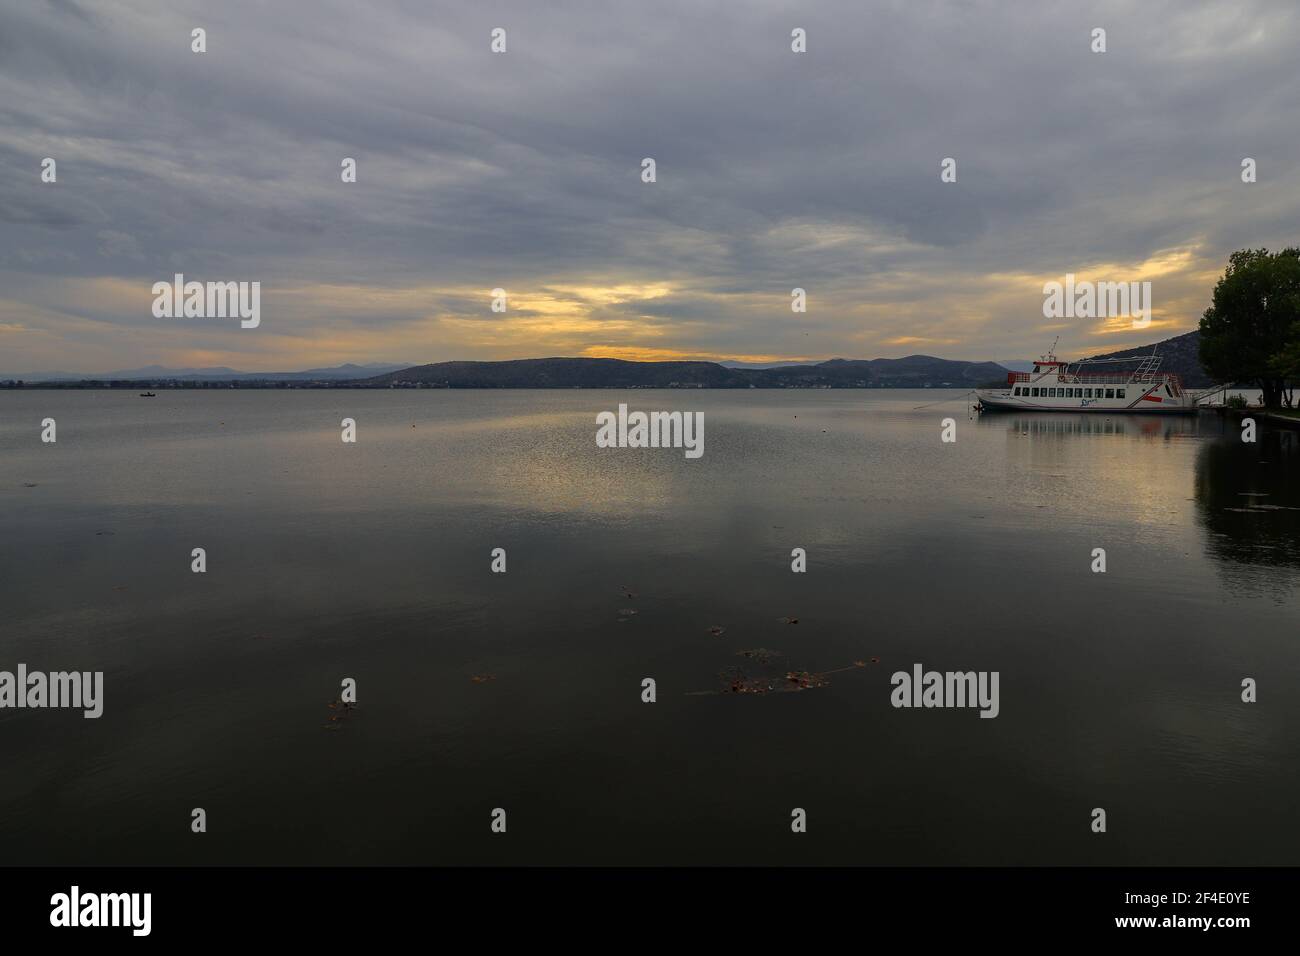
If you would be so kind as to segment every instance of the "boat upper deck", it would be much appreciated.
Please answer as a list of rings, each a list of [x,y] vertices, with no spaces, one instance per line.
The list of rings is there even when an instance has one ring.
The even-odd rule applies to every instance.
[[[1165,372],[1137,371],[1129,373],[1073,373],[1061,368],[1049,369],[1038,372],[1008,372],[1007,385],[1031,382],[1051,375],[1052,371],[1057,371],[1057,380],[1063,383],[1122,384],[1137,383],[1182,385],[1181,377],[1177,373]]]

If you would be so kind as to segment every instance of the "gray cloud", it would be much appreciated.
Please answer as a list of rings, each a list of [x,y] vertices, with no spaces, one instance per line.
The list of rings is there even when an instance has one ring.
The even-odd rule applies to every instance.
[[[35,309],[57,281],[113,276],[147,284],[174,271],[251,279],[285,289],[323,284],[446,290],[426,312],[483,310],[465,291],[669,282],[672,294],[592,309],[593,318],[644,316],[659,348],[712,348],[719,354],[851,354],[876,334],[875,355],[919,350],[884,345],[923,325],[947,356],[981,358],[1038,352],[1043,337],[1039,290],[990,287],[987,275],[1058,275],[1106,262],[1137,268],[1162,250],[1192,248],[1194,261],[1218,268],[1234,248],[1297,241],[1300,14],[1290,0],[992,3],[651,4],[354,2],[309,0],[89,4],[0,0],[0,266],[50,280],[24,286]],[[784,316],[756,313],[752,297],[778,299],[796,285],[807,287],[815,310],[797,332]],[[416,355],[355,354],[352,359],[473,357],[482,345],[449,340]],[[414,320],[409,309],[355,316],[358,332]],[[1169,281],[1185,328],[1197,318],[1187,278]],[[1242,156],[1258,159],[1261,182],[1245,187],[1238,177]],[[489,30],[508,29],[509,53],[489,53]],[[39,182],[39,160],[58,158],[59,183]],[[957,158],[958,184],[939,183],[939,160]],[[343,156],[359,160],[358,184],[338,181]],[[1089,30],[1107,28],[1109,52],[1089,53]],[[807,28],[809,53],[790,53],[789,30]],[[657,159],[659,183],[640,183],[641,157]],[[209,53],[189,52],[192,27],[206,28]],[[1088,348],[1092,329],[1067,333],[1067,347]],[[307,317],[285,333],[312,339]],[[288,340],[267,366],[284,367]]]

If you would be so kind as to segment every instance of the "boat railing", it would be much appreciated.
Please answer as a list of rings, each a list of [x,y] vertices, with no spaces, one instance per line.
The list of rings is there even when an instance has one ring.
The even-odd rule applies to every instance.
[[[1069,382],[1112,384],[1145,383],[1180,385],[1181,381],[1177,374],[1165,372],[1136,372],[1128,374],[1085,374],[1061,373],[1060,381]]]
[[[1118,385],[1137,384],[1169,384],[1176,387],[1181,387],[1181,377],[1175,373],[1163,372],[1145,372],[1098,374],[1086,374],[1059,372],[1058,382],[1074,384],[1114,384]],[[1040,373],[1036,376],[1028,372],[1008,372],[1007,385],[1043,380],[1052,373]]]

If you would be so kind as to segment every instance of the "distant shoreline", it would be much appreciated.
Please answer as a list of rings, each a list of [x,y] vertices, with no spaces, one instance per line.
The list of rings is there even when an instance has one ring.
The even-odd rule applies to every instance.
[[[271,381],[262,382],[246,381],[223,382],[212,381],[169,383],[146,380],[132,381],[108,381],[91,380],[84,382],[0,382],[0,391],[63,390],[84,391],[142,391],[147,390],[190,391],[267,390],[419,390],[506,391],[538,390],[555,391],[582,390],[618,391],[637,390],[761,391],[816,390],[902,390],[971,391],[980,387],[992,387],[1003,383],[922,385],[905,384],[863,385],[705,385],[683,384],[650,385],[453,385],[419,383],[401,384],[375,384],[362,381],[285,382]]]

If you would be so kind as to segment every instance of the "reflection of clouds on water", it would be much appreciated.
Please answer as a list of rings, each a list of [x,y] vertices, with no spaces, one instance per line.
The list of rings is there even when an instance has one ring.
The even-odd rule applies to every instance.
[[[1296,582],[1290,576],[1257,573],[1260,568],[1300,568],[1300,432],[1261,428],[1256,444],[1242,442],[1230,428],[1222,441],[1206,443],[1197,456],[1195,467],[1196,518],[1206,533],[1205,548],[1234,588],[1290,593]]]

